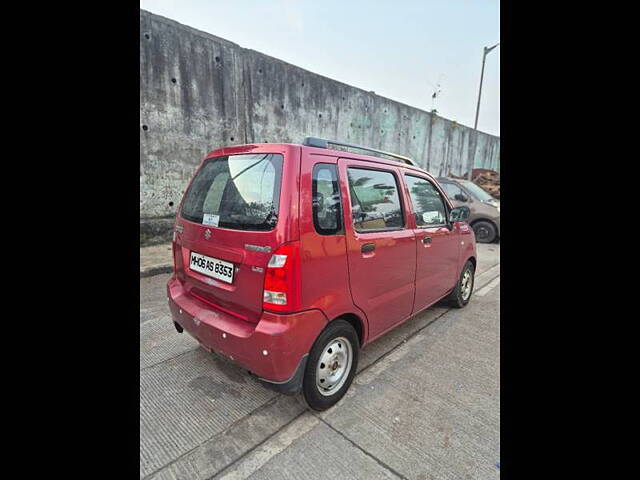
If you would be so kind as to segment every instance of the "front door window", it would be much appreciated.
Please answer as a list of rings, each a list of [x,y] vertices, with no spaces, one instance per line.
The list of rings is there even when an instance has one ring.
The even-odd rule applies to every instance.
[[[416,218],[416,223],[418,227],[429,227],[447,224],[447,216],[445,204],[440,193],[431,182],[425,179],[413,176],[407,175],[406,181],[410,196],[411,201]]]

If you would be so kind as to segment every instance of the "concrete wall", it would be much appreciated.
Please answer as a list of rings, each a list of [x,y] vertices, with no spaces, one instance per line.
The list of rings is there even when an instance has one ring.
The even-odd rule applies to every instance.
[[[317,136],[371,146],[409,156],[433,174],[465,175],[472,160],[475,168],[499,169],[500,138],[470,129],[435,115],[324,77],[140,9],[140,218],[152,230],[160,224],[155,219],[171,217],[194,170],[205,154],[219,146],[257,142],[301,142],[305,136]]]

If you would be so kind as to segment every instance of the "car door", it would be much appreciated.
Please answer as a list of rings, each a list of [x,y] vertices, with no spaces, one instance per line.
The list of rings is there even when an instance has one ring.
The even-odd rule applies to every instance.
[[[365,312],[369,327],[369,340],[379,336],[397,324],[407,319],[412,313],[416,264],[416,244],[413,230],[407,227],[406,205],[401,194],[402,183],[400,171],[396,167],[348,159],[339,159],[340,179],[346,218],[345,224],[351,295],[355,305]]]
[[[426,308],[436,302],[452,289],[457,278],[457,268],[460,244],[458,231],[449,225],[447,203],[442,192],[427,177],[412,173],[404,174],[404,179],[415,224],[415,234],[417,247],[416,258],[416,271],[414,313]]]

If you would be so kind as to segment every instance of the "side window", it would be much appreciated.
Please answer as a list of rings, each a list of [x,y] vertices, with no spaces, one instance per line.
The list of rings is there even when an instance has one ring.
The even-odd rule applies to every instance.
[[[354,168],[348,168],[348,180],[350,192],[352,212],[352,219],[355,229],[360,232],[376,230],[399,229],[403,228],[404,222],[395,176],[391,172]]]
[[[342,212],[339,187],[337,176],[336,165],[330,164],[316,164],[313,169],[312,176],[312,187],[313,219],[315,228],[318,233],[322,235],[334,235],[343,233],[342,224]]]
[[[425,179],[409,175],[405,177],[416,219],[417,226],[421,227],[446,224],[446,211],[445,204],[439,192],[433,184]]]
[[[457,186],[453,184],[447,183],[442,183],[440,184],[449,198],[453,200],[464,201],[463,199],[467,198],[463,191]]]

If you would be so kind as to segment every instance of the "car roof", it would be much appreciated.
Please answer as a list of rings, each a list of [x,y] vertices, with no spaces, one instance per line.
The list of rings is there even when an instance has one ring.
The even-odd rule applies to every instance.
[[[304,145],[299,143],[250,143],[252,144],[235,145],[216,149],[208,153],[204,159],[216,156],[234,154],[249,153],[253,150],[260,150],[264,152],[265,149],[281,150],[296,147],[309,151],[316,154],[328,155],[332,155],[340,157],[398,167],[426,175],[435,181],[436,177],[418,166],[408,164],[398,161],[371,155],[355,153],[349,151],[327,148],[322,148]]]
[[[377,163],[403,168],[427,175],[432,178],[436,178],[425,170],[417,166],[405,163],[395,160],[388,159],[373,155],[363,154],[337,149],[325,148],[318,148],[309,146],[301,145],[301,148],[306,149],[314,153],[334,155],[342,158],[346,158]]]

